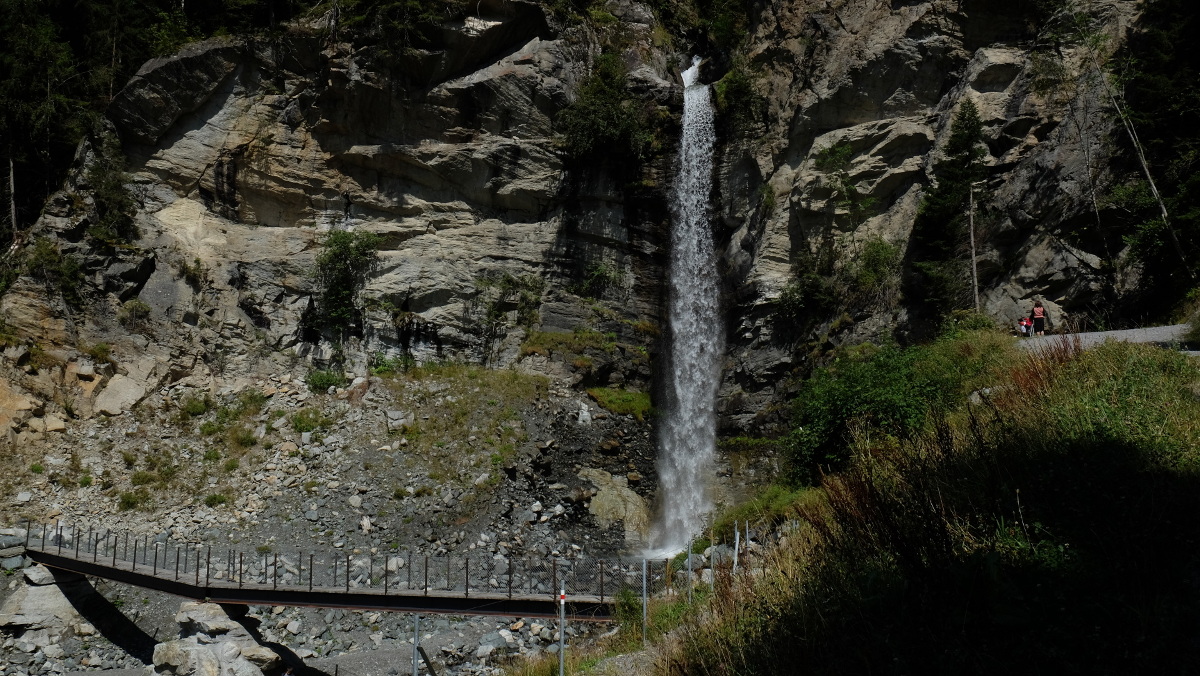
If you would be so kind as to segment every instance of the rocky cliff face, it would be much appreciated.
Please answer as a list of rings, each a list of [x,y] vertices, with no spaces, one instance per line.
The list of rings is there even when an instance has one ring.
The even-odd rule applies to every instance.
[[[981,310],[1002,326],[1013,326],[1035,299],[1043,299],[1057,321],[1104,306],[1113,287],[1135,283],[1128,272],[1118,277],[1111,265],[1120,248],[1086,232],[1093,216],[1089,181],[1103,183],[1114,120],[1099,79],[1072,76],[1054,92],[1037,92],[1038,66],[1031,31],[1014,8],[988,1],[880,3],[854,1],[769,3],[751,37],[748,58],[770,109],[757,141],[736,140],[726,146],[719,184],[721,223],[728,237],[725,254],[731,339],[727,377],[722,390],[726,429],[752,428],[809,349],[913,332],[907,307],[916,299],[899,297],[898,278],[869,296],[842,297],[810,334],[798,335],[776,321],[776,302],[797,272],[818,259],[831,260],[834,271],[853,271],[868,240],[880,239],[896,247],[904,261],[915,216],[957,109],[965,99],[975,102],[984,123],[988,169],[979,204],[978,259]],[[1118,42],[1136,15],[1136,3],[1116,1],[1090,3],[1100,33]],[[835,146],[849,147],[843,178],[818,168],[818,155]],[[854,185],[868,206],[857,214],[836,195],[839,179]],[[1068,48],[1063,58],[1069,72],[1079,73],[1080,50]]]
[[[95,249],[84,236],[91,210],[84,171],[51,201],[38,228],[85,262],[89,305],[79,312],[35,282],[21,279],[0,301],[9,332],[44,346],[61,367],[27,371],[10,399],[36,394],[11,417],[14,431],[68,389],[74,404],[55,419],[126,409],[157,388],[172,383],[228,391],[282,350],[322,367],[335,348],[302,326],[316,290],[310,273],[322,233],[334,228],[374,232],[382,237],[381,265],[368,283],[365,327],[346,352],[348,372],[364,373],[368,354],[463,359],[503,366],[518,362],[571,383],[649,385],[662,299],[669,151],[642,171],[640,202],[630,201],[629,177],[601,167],[567,168],[556,140],[556,116],[573,98],[607,34],[629,68],[631,88],[671,110],[680,98],[674,68],[680,60],[646,5],[614,0],[605,6],[617,25],[566,24],[533,2],[483,2],[462,22],[442,27],[441,49],[387,59],[339,40],[324,24],[265,41],[209,41],[146,64],[113,102],[109,116],[128,159],[141,237],[134,247]],[[766,111],[750,128],[724,135],[714,204],[725,280],[729,341],[721,412],[726,430],[752,430],[812,349],[910,331],[910,314],[894,279],[875,293],[846,298],[800,333],[778,321],[778,299],[807,261],[826,259],[833,270],[853,270],[866,241],[881,240],[904,252],[918,205],[960,102],[972,99],[985,119],[990,168],[981,213],[979,272],[983,310],[1002,324],[1014,322],[1034,296],[1045,299],[1055,318],[1104,302],[1106,290],[1125,283],[1108,264],[1120,256],[1086,232],[1090,186],[1105,163],[1111,124],[1095,80],[1078,80],[1067,96],[1036,93],[1030,27],[992,0],[896,2],[767,2],[754,17],[742,59]],[[608,334],[608,348],[573,361],[552,349],[519,349],[531,330]],[[1107,34],[1118,40],[1135,16],[1136,2],[1104,0],[1090,8]],[[93,364],[77,350],[103,341],[125,356],[114,368]],[[835,145],[851,149],[840,175],[818,169],[816,156]],[[538,279],[532,308],[496,283],[503,279]],[[838,197],[837,180],[854,185],[870,206],[853,212]],[[113,321],[133,298],[149,306],[132,324]],[[585,293],[582,279],[599,269],[607,276],[603,290]],[[95,151],[83,147],[79,166]],[[17,349],[9,363],[26,363]]]

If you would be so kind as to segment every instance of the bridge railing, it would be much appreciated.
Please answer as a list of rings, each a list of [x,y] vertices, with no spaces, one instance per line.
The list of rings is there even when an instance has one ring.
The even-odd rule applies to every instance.
[[[562,589],[572,598],[593,597],[601,602],[613,602],[627,590],[637,597],[644,591],[652,595],[670,591],[675,570],[670,559],[505,557],[488,553],[437,556],[401,549],[384,552],[257,549],[249,550],[178,541],[60,522],[27,527],[27,549],[182,583],[215,588],[261,588],[413,595],[488,596],[494,598],[556,597]]]

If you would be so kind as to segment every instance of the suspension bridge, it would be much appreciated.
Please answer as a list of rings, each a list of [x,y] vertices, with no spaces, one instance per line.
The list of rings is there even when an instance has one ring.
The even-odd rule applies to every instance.
[[[304,606],[437,614],[558,618],[561,593],[565,596],[566,617],[578,621],[611,621],[618,596],[627,590],[642,597],[671,591],[672,564],[670,560],[506,557],[491,554],[432,556],[409,551],[380,554],[342,551],[269,550],[265,547],[247,551],[199,543],[160,541],[143,535],[60,523],[39,526],[27,524],[25,548],[29,559],[53,569],[102,578],[191,599],[226,604]]]

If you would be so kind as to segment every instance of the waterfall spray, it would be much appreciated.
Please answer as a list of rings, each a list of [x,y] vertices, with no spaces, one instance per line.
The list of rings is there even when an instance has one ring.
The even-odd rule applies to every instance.
[[[713,111],[708,85],[698,84],[700,59],[696,56],[691,67],[682,74],[685,87],[678,173],[671,196],[672,223],[668,302],[670,374],[667,385],[665,415],[659,430],[659,466],[661,515],[652,532],[651,543],[655,550],[680,551],[699,529],[712,506],[707,488],[715,453],[715,406],[723,332],[718,310],[718,282],[708,209],[712,173]]]

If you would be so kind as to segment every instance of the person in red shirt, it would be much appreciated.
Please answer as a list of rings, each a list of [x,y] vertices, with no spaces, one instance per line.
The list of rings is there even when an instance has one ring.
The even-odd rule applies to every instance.
[[[1030,315],[1033,322],[1033,331],[1035,335],[1041,336],[1045,335],[1045,326],[1047,319],[1047,315],[1046,310],[1041,301],[1035,301],[1033,308]]]

